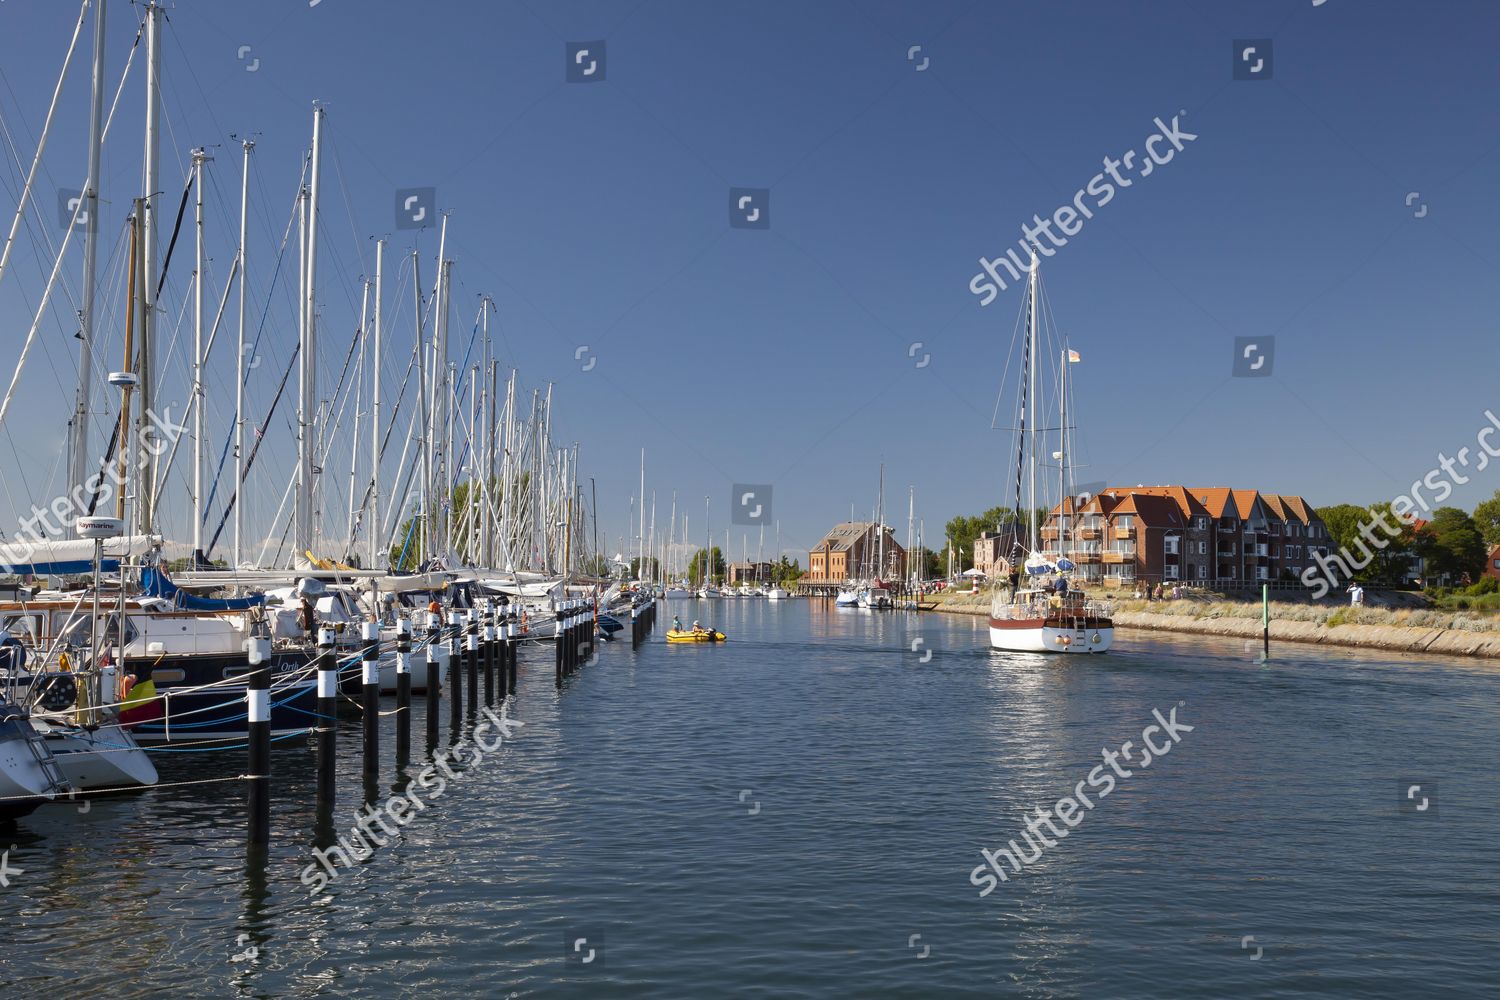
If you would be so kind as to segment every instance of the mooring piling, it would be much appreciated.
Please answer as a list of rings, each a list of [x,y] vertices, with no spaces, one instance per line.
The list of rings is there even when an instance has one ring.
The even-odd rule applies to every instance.
[[[411,621],[404,616],[397,619],[396,658],[396,691],[397,695],[396,742],[397,767],[403,767],[410,756],[411,669]]]
[[[334,649],[335,632],[324,625],[317,630],[317,681],[318,693],[317,710],[319,718],[316,793],[316,806],[321,811],[331,811],[335,801],[335,776],[337,728],[338,671]]]
[[[481,656],[483,662],[485,705],[494,705],[495,632],[495,606],[492,600],[486,599],[484,605],[484,622],[481,640]]]
[[[361,624],[363,688],[363,738],[364,744],[363,765],[364,775],[368,780],[378,777],[379,767],[379,626],[377,621],[367,621]]]
[[[461,725],[463,697],[463,678],[461,674],[463,659],[463,640],[464,612],[456,609],[450,612],[449,625],[453,630],[449,638],[448,657],[448,681],[450,701],[450,722],[452,727],[456,729]]]
[[[253,637],[246,642],[250,670],[247,680],[248,762],[247,808],[248,812],[248,842],[253,845],[266,845],[269,841],[269,812],[271,769],[270,759],[271,717],[270,699],[271,645],[269,638]]]
[[[503,689],[506,696],[513,695],[516,691],[518,651],[517,625],[513,619],[515,612],[514,608],[507,607],[507,623],[503,626],[504,640],[502,646],[504,677]]]
[[[439,733],[440,680],[447,662],[447,651],[441,642],[441,612],[432,611],[428,613],[427,626],[426,713],[426,724],[429,748],[436,745]]]
[[[468,710],[471,715],[477,711],[478,702],[479,630],[479,612],[477,608],[470,608],[465,615],[465,660],[467,683],[467,700]]]

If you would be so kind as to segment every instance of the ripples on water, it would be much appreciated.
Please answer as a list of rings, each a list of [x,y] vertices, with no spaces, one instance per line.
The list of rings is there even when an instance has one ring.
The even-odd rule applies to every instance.
[[[841,610],[816,602],[727,601],[692,613],[721,625],[732,641],[717,647],[617,643],[556,692],[550,647],[524,653],[513,715],[527,724],[386,845],[315,898],[299,880],[313,844],[313,752],[298,739],[275,747],[273,844],[265,859],[247,858],[240,784],[169,788],[91,806],[50,805],[0,836],[17,874],[0,894],[0,986],[7,995],[45,995],[895,997],[1493,996],[1499,981],[1495,801],[1496,667],[1431,657],[1402,663],[1349,652],[1283,645],[1264,666],[1239,641],[1177,637],[1125,638],[1108,657],[1062,659],[988,653],[981,620]],[[1180,719],[1196,727],[1166,758],[1124,780],[1056,847],[982,900],[968,873],[1023,828],[1025,810],[1054,803],[1120,744],[1178,702]],[[336,829],[347,832],[361,796],[358,720],[343,723]],[[244,771],[236,754],[157,756],[164,783]],[[1408,778],[1441,788],[1438,809],[1401,815],[1397,801]],[[591,965],[565,963],[565,942],[584,937],[597,952]],[[385,718],[382,797],[390,792],[393,724]],[[918,632],[937,655],[922,664],[908,646]],[[422,700],[417,698],[413,747],[426,750]]]

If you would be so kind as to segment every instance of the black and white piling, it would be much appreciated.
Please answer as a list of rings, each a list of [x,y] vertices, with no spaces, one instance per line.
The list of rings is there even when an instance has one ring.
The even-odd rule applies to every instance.
[[[374,621],[367,621],[361,624],[362,654],[362,677],[363,739],[364,745],[363,772],[366,779],[378,778],[379,767],[379,624]]]
[[[246,642],[250,670],[247,677],[248,751],[248,784],[247,788],[248,840],[251,845],[268,845],[269,834],[271,710],[270,705],[271,643],[267,637],[253,637]]]
[[[486,599],[483,609],[483,630],[481,638],[481,657],[483,662],[484,680],[484,693],[486,705],[494,705],[495,644],[496,637],[495,618],[495,607],[494,602]]]
[[[430,746],[437,743],[439,731],[439,720],[440,684],[447,661],[447,651],[441,642],[441,612],[429,612],[427,621],[426,716],[428,742]]]
[[[449,637],[447,678],[450,698],[450,722],[455,729],[461,725],[463,694],[463,679],[461,673],[463,658],[463,635],[465,615],[461,610],[452,610],[449,617],[449,625],[452,631]]]
[[[465,653],[467,684],[467,702],[470,713],[477,711],[478,699],[479,631],[479,613],[477,608],[472,608],[465,614]]]
[[[410,751],[411,665],[411,621],[405,617],[399,617],[397,623],[396,654],[396,684],[397,704],[396,727],[396,753],[399,767],[409,759]]]
[[[334,648],[335,632],[326,626],[317,630],[317,670],[319,731],[317,770],[316,803],[320,811],[331,811],[335,800],[335,775],[337,726],[338,671]]]
[[[512,606],[506,606],[506,622],[502,627],[502,674],[503,678],[502,689],[506,696],[513,695],[516,689],[518,649],[517,625],[514,620],[515,610]]]

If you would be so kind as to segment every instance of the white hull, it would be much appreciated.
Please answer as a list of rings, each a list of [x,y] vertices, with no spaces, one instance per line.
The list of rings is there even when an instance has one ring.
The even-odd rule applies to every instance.
[[[1114,636],[1113,627],[1102,627],[1081,631],[1072,629],[1054,628],[1038,624],[1034,627],[998,628],[992,625],[989,630],[991,648],[1004,651],[1089,654],[1106,652],[1111,648]]]
[[[40,723],[37,728],[45,733],[47,746],[54,756],[63,775],[74,788],[80,791],[127,788],[154,785],[158,780],[158,774],[147,753],[138,747],[135,740],[128,732],[113,724],[103,725],[93,731],[71,728],[52,728]]]
[[[25,717],[0,723],[0,817],[24,815],[41,803],[54,798],[53,784],[29,741],[30,723]],[[35,797],[31,802],[15,801],[26,797]]]
[[[765,595],[768,600],[780,600],[789,598],[789,593],[781,588],[771,588]]]

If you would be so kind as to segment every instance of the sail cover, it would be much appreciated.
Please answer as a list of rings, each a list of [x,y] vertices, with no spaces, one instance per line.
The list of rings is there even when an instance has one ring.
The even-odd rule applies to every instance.
[[[144,567],[141,573],[142,590],[148,595],[170,600],[176,608],[195,611],[242,611],[264,604],[266,600],[265,594],[257,594],[246,598],[230,599],[208,598],[190,594],[182,590],[157,567]]]
[[[0,544],[0,574],[33,575],[73,575],[91,572],[94,552],[94,541],[86,539],[41,539]],[[106,539],[103,544],[103,571],[117,572],[121,557],[138,558],[160,546],[188,551],[190,547],[164,542],[160,535],[131,535]]]

